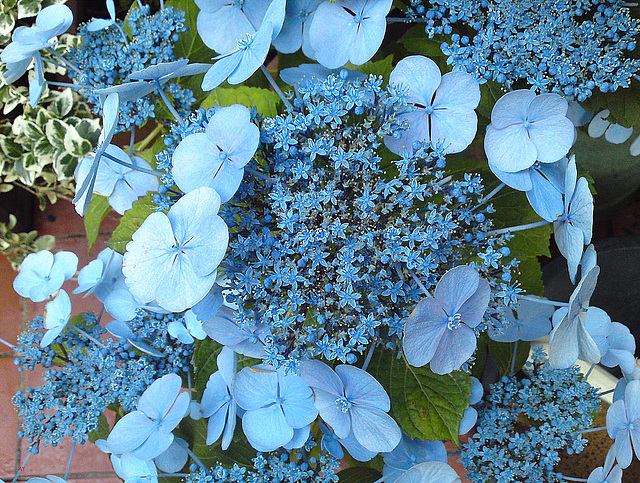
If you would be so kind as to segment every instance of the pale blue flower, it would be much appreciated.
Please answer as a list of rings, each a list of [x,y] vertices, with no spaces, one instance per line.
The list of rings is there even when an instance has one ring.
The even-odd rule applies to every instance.
[[[189,344],[193,343],[195,339],[202,340],[208,335],[203,330],[202,323],[191,309],[189,309],[184,313],[183,318],[184,323],[178,320],[174,320],[167,325],[167,330],[170,335],[185,344]]]
[[[124,454],[111,454],[110,459],[115,473],[127,483],[140,483],[145,482],[154,483],[158,483],[157,470],[153,460],[144,460],[136,457],[129,452]]]
[[[238,353],[249,357],[262,358],[264,354],[264,343],[267,337],[271,335],[271,330],[269,326],[265,324],[252,325],[246,324],[241,327],[234,320],[234,311],[228,307],[222,306],[215,316],[203,322],[202,327],[204,331],[209,337],[217,342],[226,346]]]
[[[104,327],[108,332],[118,338],[126,339],[132,346],[145,353],[158,357],[162,357],[164,355],[155,349],[147,342],[140,338],[133,332],[125,321],[119,320],[113,320]]]
[[[356,65],[364,64],[376,53],[382,43],[386,29],[386,17],[392,5],[392,0],[338,0],[334,2],[326,1],[318,6],[314,14],[309,31],[310,45],[317,61],[324,66],[330,68],[338,68],[349,62]]]
[[[563,307],[554,313],[553,322],[554,328],[550,334],[549,347],[549,362],[554,369],[565,369],[573,365],[578,359],[592,363],[599,362],[601,355],[597,345],[587,331],[585,325],[585,320],[590,298],[594,291],[600,269],[596,267],[588,272],[576,287],[570,298],[568,309]]]
[[[237,405],[246,411],[242,417],[243,430],[250,444],[259,451],[272,451],[290,442],[295,436],[294,430],[303,428],[315,420],[318,414],[313,402],[313,394],[310,388],[299,376],[292,374],[285,375],[284,369],[271,370],[269,366],[261,365],[242,369],[236,376],[234,384],[234,395]]]
[[[175,473],[182,469],[188,461],[188,443],[181,438],[175,437],[174,440],[167,450],[166,450],[153,460],[159,470],[169,473]]]
[[[274,47],[281,53],[291,53],[295,52],[302,47],[303,53],[310,58],[314,58],[313,51],[310,45],[309,33],[309,29],[313,15],[316,9],[324,0],[289,0],[287,3],[284,23],[279,35],[272,42]]]
[[[459,429],[459,434],[465,434],[469,432],[477,422],[478,414],[476,409],[471,406],[480,402],[484,392],[482,384],[477,378],[471,376],[471,394],[469,400],[469,407],[465,408],[462,419],[461,418]]]
[[[605,460],[604,465],[596,468],[592,471],[587,480],[587,483],[622,483],[623,472],[621,467],[617,464],[614,465],[615,461],[615,444],[607,454]]]
[[[554,313],[554,307],[548,303],[544,303],[546,299],[540,298],[540,303],[532,300],[520,299],[515,307],[517,318],[514,316],[512,308],[504,307],[504,316],[507,323],[508,323],[502,333],[498,333],[494,330],[489,330],[488,334],[491,339],[498,342],[512,343],[519,340],[528,341],[536,340],[548,334],[552,329],[551,318]]]
[[[156,212],[147,217],[127,245],[123,263],[123,272],[127,286],[135,298],[145,304],[155,300],[160,307],[170,311],[179,312],[191,307],[204,298],[215,282],[217,268],[224,256],[228,242],[228,227],[217,213],[220,206],[220,197],[216,191],[207,187],[202,187],[188,193],[172,206],[167,214]]]
[[[414,466],[405,472],[401,477],[396,480],[396,483],[460,483],[461,481],[455,470],[445,462],[435,461],[430,461]]]
[[[390,400],[382,385],[371,375],[359,368],[349,365],[338,365],[334,370],[319,360],[310,360],[303,363],[300,370],[301,376],[313,389],[315,405],[322,419],[331,426],[338,438],[347,438],[351,431],[355,438],[365,449],[375,452],[387,452],[393,450],[401,439],[401,432],[396,422],[387,413],[390,409]]]
[[[331,75],[344,75],[343,72],[347,74],[345,80],[351,81],[358,80],[362,81],[366,80],[368,76],[362,72],[349,69],[330,69],[318,64],[302,64],[298,66],[282,69],[279,73],[280,79],[284,82],[295,87],[303,86],[308,82],[322,79],[326,79]]]
[[[40,477],[31,478],[26,482],[29,483],[68,483],[67,480],[66,480],[55,475],[47,475],[46,478]]]
[[[106,5],[107,11],[110,17],[109,19],[93,19],[87,23],[86,29],[90,32],[98,31],[109,27],[115,24],[116,20],[116,12],[115,7],[114,0],[106,0]]]
[[[477,117],[474,110],[480,101],[480,93],[479,84],[473,76],[463,71],[450,72],[442,76],[436,63],[425,56],[410,56],[401,60],[390,74],[389,83],[403,86],[408,89],[407,102],[417,108],[413,111],[399,116],[408,123],[408,129],[400,132],[400,137],[385,136],[385,144],[393,153],[400,154],[406,151],[411,152],[413,144],[417,141],[429,142],[443,146],[445,153],[455,153],[463,151],[474,139],[477,127]]]
[[[394,483],[410,468],[418,464],[431,461],[447,462],[447,453],[443,442],[438,440],[434,441],[426,440],[422,441],[417,438],[411,438],[403,433],[402,439],[395,449],[391,452],[383,454],[384,460],[383,475],[385,483]]]
[[[70,318],[71,312],[71,304],[69,296],[64,290],[60,290],[56,298],[52,301],[47,303],[45,309],[46,312],[45,317],[44,326],[47,331],[43,337],[40,344],[41,347],[46,347],[62,332]]]
[[[127,414],[115,424],[107,440],[107,445],[110,451],[117,454],[129,453],[142,460],[150,460],[158,456],[168,449],[174,439],[172,431],[187,413],[190,399],[187,392],[180,393],[182,381],[177,374],[168,374],[156,380],[144,391],[138,402],[137,409]]]
[[[436,286],[433,298],[423,298],[406,322],[403,341],[403,348],[408,364],[419,367],[429,363],[431,370],[438,374],[445,374],[458,369],[475,351],[477,340],[473,330],[481,321],[488,306],[490,295],[490,284],[481,278],[476,270],[469,266],[458,266],[446,272]]]
[[[581,259],[584,246],[590,243],[592,235],[594,204],[587,180],[583,177],[576,181],[577,177],[577,169],[574,155],[570,160],[565,174],[564,207],[563,214],[554,221],[554,235],[559,251],[567,260],[570,279],[574,283],[577,273],[577,269]]]
[[[96,178],[94,186],[94,192],[107,197],[110,205],[117,212],[122,215],[131,207],[134,201],[148,192],[157,189],[158,180],[155,175],[122,165],[111,159],[108,155],[130,165],[151,171],[150,163],[139,157],[130,158],[122,149],[117,146],[110,144],[104,151],[103,156],[96,173]],[[75,173],[77,185],[82,185],[87,177],[95,160],[95,156],[88,156],[80,161]]]
[[[44,71],[39,51],[45,48],[53,46],[50,42],[52,38],[60,35],[68,29],[73,21],[72,11],[67,6],[60,4],[55,4],[44,8],[37,14],[35,25],[31,27],[21,26],[15,29],[12,36],[12,42],[3,49],[0,59],[6,64],[7,71],[4,77],[5,82],[9,84],[14,82],[22,76],[28,69],[33,59],[36,67],[36,75],[40,84],[44,84]]]
[[[600,363],[608,367],[615,367],[619,365],[627,372],[633,371],[635,364],[635,359],[634,355],[636,347],[635,339],[628,328],[622,324],[616,322],[612,322],[608,314],[603,310],[597,307],[588,307],[584,322],[587,331],[597,345],[601,355]],[[567,312],[565,307],[563,312]],[[558,312],[562,313],[560,309]]]
[[[244,173],[244,167],[251,159],[258,148],[260,136],[259,128],[250,120],[250,111],[244,106],[235,104],[231,106],[219,108],[210,119],[205,131],[187,136],[177,145],[172,158],[172,174],[177,186],[185,193],[204,186],[215,189],[220,196],[222,204],[234,195],[241,183]]]
[[[34,302],[41,302],[61,288],[65,280],[69,279],[76,273],[78,258],[73,252],[63,251],[54,254],[46,249],[28,255],[21,264],[19,273],[13,281],[13,288],[20,296],[29,298]]]
[[[203,393],[201,403],[202,417],[208,418],[206,445],[214,444],[222,435],[221,447],[224,451],[228,448],[232,440],[236,423],[237,405],[234,399],[233,385],[237,369],[237,362],[236,353],[227,347],[223,347],[217,358],[217,364],[218,370],[210,376]]]
[[[573,142],[574,132],[573,124],[566,116],[568,105],[563,97],[552,93],[537,95],[531,90],[516,90],[506,94],[497,101],[492,110],[491,119],[492,123],[487,129],[484,143],[489,165],[507,173],[514,173],[530,167],[537,161],[544,163],[556,162],[566,155]]]
[[[626,386],[624,399],[615,402],[609,407],[606,417],[606,426],[609,437],[615,440],[613,451],[615,451],[616,459],[622,468],[627,468],[631,463],[634,451],[638,458],[640,454],[640,381],[632,381]]]

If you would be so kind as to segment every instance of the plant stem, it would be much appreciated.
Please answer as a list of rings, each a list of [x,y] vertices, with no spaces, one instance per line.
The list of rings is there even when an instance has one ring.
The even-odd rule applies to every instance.
[[[11,483],[15,483],[18,479],[26,466],[27,463],[32,453],[30,452],[29,451],[22,465],[19,468]]]
[[[130,139],[129,146],[129,157],[132,157],[133,155],[134,146],[135,142],[135,124],[134,124],[131,129]]]
[[[17,349],[16,348],[16,346],[12,344],[1,338],[0,339],[0,343],[4,344],[5,345],[13,350]]]
[[[80,90],[81,89],[90,89],[93,87],[89,85],[76,84],[72,83],[61,82],[49,81],[44,81],[49,85],[63,87],[69,87],[71,88]]]
[[[584,434],[585,434],[599,431],[608,429],[605,427],[607,426],[604,426],[596,428],[592,428],[585,430],[580,431],[577,433]]]
[[[76,445],[76,441],[74,439],[72,446],[69,457],[64,477],[65,478],[62,479],[67,480],[69,474],[71,463],[74,453]]]
[[[196,463],[199,466],[203,469],[206,469],[205,465],[201,462],[199,458],[187,447],[185,449],[186,451]]]
[[[552,301],[544,299],[540,299],[535,297],[533,297],[526,295],[519,295],[519,299],[527,300],[529,301],[547,305],[550,305],[558,307],[568,307],[569,305],[568,303],[562,302]]]
[[[489,200],[499,192],[502,188],[506,186],[505,182],[501,183],[495,188],[487,195],[479,200],[477,207],[478,207],[483,204]]]
[[[82,75],[84,74],[80,69],[66,59],[54,49],[52,48],[54,47],[49,47],[48,50],[57,58],[63,62],[65,66],[66,66],[77,73],[77,74]]]
[[[163,126],[159,123],[149,135],[148,135],[143,139],[138,147],[138,150],[142,151],[143,150],[150,144],[157,135],[161,133]]]
[[[105,152],[103,155],[105,157],[116,163],[134,170],[142,172],[146,174],[153,175],[157,177],[163,176],[163,173],[158,172],[153,170],[138,166],[119,159],[116,157],[109,154]]]
[[[423,293],[428,297],[433,297],[423,284],[412,269],[407,268],[414,281],[415,281]]]
[[[515,364],[516,360],[518,344],[519,340],[516,340],[514,344],[513,352],[511,361],[510,370],[511,377],[514,373]]]
[[[484,234],[487,236],[492,236],[521,231],[535,228],[543,226],[552,223],[545,220],[540,221],[527,224],[490,231]]]
[[[67,325],[88,339],[101,348],[105,348],[105,346],[98,340],[83,330],[76,326],[72,324]]]
[[[180,123],[184,122],[182,118],[175,108],[170,102],[160,83],[158,79],[155,80],[156,85],[156,89],[165,104],[171,113],[178,122]]]
[[[428,19],[424,18],[395,18],[389,17],[386,19],[387,23],[424,23],[428,22]]]
[[[588,482],[588,480],[583,478],[578,478],[570,477],[563,475],[562,478],[564,480],[576,482]]]
[[[602,397],[603,396],[614,392],[615,390],[615,388],[597,394],[598,397]]]
[[[585,380],[587,380],[592,372],[596,365],[596,363],[592,363],[592,364],[588,371],[584,377]]]
[[[364,362],[362,368],[365,372],[371,360],[376,343],[373,339],[370,344],[371,344],[368,351]]]
[[[293,110],[293,107],[289,101],[284,95],[284,94],[275,81],[264,65],[260,67],[270,84],[281,99],[285,105],[288,110]]]
[[[265,181],[270,183],[274,183],[273,179],[254,169],[250,167],[246,166],[244,167],[245,171],[246,171]]]

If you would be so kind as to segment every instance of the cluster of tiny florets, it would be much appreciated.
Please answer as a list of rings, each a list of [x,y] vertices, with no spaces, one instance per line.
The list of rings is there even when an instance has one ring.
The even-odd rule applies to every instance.
[[[485,0],[481,1],[461,0],[428,0],[426,7],[421,0],[412,0],[407,15],[426,21],[426,32],[432,37],[436,34],[451,34],[457,25],[469,26],[476,32],[465,35],[455,34],[440,46],[455,69],[461,69],[473,74],[480,80],[495,80],[509,87],[519,80],[525,80],[536,92],[553,92],[582,101],[590,96],[596,87],[603,92],[629,86],[632,77],[640,68],[640,60],[626,57],[625,53],[635,49],[635,36],[640,32],[639,23],[629,15],[629,10],[614,0],[553,0],[535,1]]]
[[[477,432],[462,449],[462,462],[469,473],[468,478],[475,483],[527,481],[554,482],[562,481],[561,476],[552,470],[560,460],[559,451],[566,450],[569,454],[581,452],[588,441],[579,433],[594,424],[592,415],[599,407],[598,391],[583,379],[577,366],[562,370],[553,370],[545,359],[546,355],[539,347],[533,353],[533,362],[528,362],[525,369],[529,371],[531,377],[518,381],[515,376],[503,377],[501,381],[493,385],[486,401],[486,407],[480,412]]]
[[[220,465],[210,469],[197,468],[185,478],[185,483],[270,483],[274,482],[289,483],[333,483],[338,481],[338,477],[335,473],[339,468],[338,460],[328,453],[324,452],[317,457],[307,457],[300,449],[289,452],[285,451],[269,453],[258,453],[253,460],[253,470],[234,464],[232,468],[226,468]]]
[[[82,445],[90,433],[98,428],[98,419],[109,405],[117,402],[126,411],[134,409],[141,393],[155,380],[163,375],[182,371],[189,367],[192,348],[179,343],[168,344],[165,325],[164,343],[160,343],[156,334],[159,330],[140,332],[140,337],[147,337],[149,344],[162,348],[162,356],[153,356],[139,353],[126,339],[105,338],[106,332],[98,323],[92,314],[84,314],[84,318],[76,319],[77,326],[96,341],[102,339],[101,346],[69,329],[61,333],[54,344],[41,348],[43,321],[40,316],[30,322],[30,330],[19,335],[18,356],[15,361],[20,370],[33,370],[38,364],[46,368],[42,386],[19,391],[12,399],[23,421],[19,435],[29,443],[29,452],[38,453],[40,445],[57,446],[66,435]],[[133,329],[156,317],[139,315],[132,324]]]
[[[516,262],[502,263],[510,251],[503,245],[506,237],[485,236],[491,226],[492,206],[479,203],[483,189],[480,177],[466,174],[460,181],[444,176],[445,159],[439,146],[417,145],[412,153],[396,160],[382,149],[383,138],[405,128],[397,115],[407,110],[403,92],[392,86],[382,89],[381,79],[374,76],[363,82],[350,82],[338,75],[299,87],[293,110],[276,118],[253,118],[261,126],[261,147],[236,195],[219,210],[232,232],[226,257],[221,266],[229,287],[225,292],[226,300],[240,307],[234,321],[241,326],[265,324],[272,330],[265,349],[265,361],[295,370],[302,359],[319,356],[352,363],[373,339],[393,346],[402,333],[404,322],[424,293],[434,286],[445,271],[459,264],[473,263],[495,288],[493,297],[510,302],[518,290],[510,284],[510,270]],[[159,168],[169,171],[155,200],[161,209],[169,208],[179,194],[171,189],[171,153],[186,135],[204,130],[212,113],[200,109],[185,122],[175,127],[165,141],[168,148],[157,156]]]
[[[175,61],[174,46],[179,37],[179,33],[186,31],[184,12],[169,6],[150,16],[150,6],[146,5],[141,8],[132,10],[126,21],[130,31],[130,38],[125,39],[125,23],[117,20],[117,25],[97,31],[89,31],[84,24],[79,29],[80,44],[69,53],[69,60],[78,67],[81,74],[72,69],[67,74],[79,84],[90,86],[95,89],[107,88],[128,81],[129,74],[158,63]],[[147,119],[155,117],[154,94],[138,100],[123,102],[120,107],[119,116],[119,126],[121,130],[129,129],[135,125],[142,125]],[[174,106],[180,114],[188,115],[191,105],[195,100],[190,90],[171,82],[166,87],[166,91],[172,96]],[[92,90],[86,90],[85,94],[89,102],[94,105],[94,112],[100,115],[102,110],[99,96]]]

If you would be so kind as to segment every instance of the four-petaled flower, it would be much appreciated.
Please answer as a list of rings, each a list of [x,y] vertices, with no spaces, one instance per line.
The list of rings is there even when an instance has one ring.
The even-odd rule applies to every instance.
[[[64,282],[72,277],[77,269],[78,258],[73,252],[63,251],[54,254],[47,250],[42,251],[28,255],[21,264],[19,273],[13,282],[14,290],[21,296],[30,298],[34,302],[41,302],[60,289]]]

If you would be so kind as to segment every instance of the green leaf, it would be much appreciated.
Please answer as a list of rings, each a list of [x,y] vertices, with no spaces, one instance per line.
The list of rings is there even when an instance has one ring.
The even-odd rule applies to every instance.
[[[12,138],[5,136],[0,136],[0,149],[5,156],[11,159],[16,160],[20,159],[23,155],[23,150],[21,146],[15,142]]]
[[[376,469],[364,466],[360,466],[356,467],[352,467],[344,469],[337,473],[340,483],[373,483],[382,477],[382,474]]]
[[[58,119],[49,119],[45,126],[45,133],[47,138],[51,144],[55,149],[61,150],[65,150],[65,146],[64,141],[67,130],[69,127],[62,121]]]
[[[18,116],[14,121],[12,126],[13,132],[17,138],[22,138],[26,140],[31,143],[35,142],[41,138],[45,134],[36,123],[32,121],[27,119],[23,116]]]
[[[101,414],[98,419],[98,428],[88,434],[88,438],[90,442],[94,443],[99,439],[105,439],[109,436],[110,428],[107,419],[104,414]]]
[[[488,119],[490,119],[493,107],[499,98],[503,96],[507,91],[503,85],[495,81],[490,80],[485,83],[480,85],[481,98],[478,106],[476,110],[478,113]]]
[[[91,152],[93,147],[91,142],[81,137],[77,131],[73,126],[67,125],[63,141],[65,150],[76,158],[80,158]]]
[[[604,109],[608,109],[610,113],[607,119],[609,122],[620,124],[626,127],[636,126],[640,126],[640,83],[633,78],[630,87],[626,88],[620,88],[613,92],[602,93],[598,89],[594,89],[592,96],[581,104],[582,107],[591,112],[597,113]]]
[[[464,410],[469,406],[470,388],[470,379],[468,374],[462,371],[455,371],[446,375],[436,375],[426,366],[418,368],[409,365],[403,357],[397,358],[394,352],[388,349],[376,348],[368,370],[384,387],[391,399],[391,414],[406,434],[411,437],[417,437],[423,440],[448,439],[457,444],[459,424]]]
[[[18,18],[20,19],[37,15],[40,11],[42,2],[42,0],[18,0]]]
[[[50,103],[48,110],[55,116],[59,118],[63,118],[70,113],[73,106],[73,94],[71,89],[67,88],[57,93],[55,100]]]
[[[388,83],[390,73],[393,69],[393,55],[389,55],[381,60],[374,62],[370,61],[362,65],[357,66],[349,63],[344,67],[352,69],[368,74],[381,75],[384,80],[384,86]]]
[[[537,257],[532,257],[521,260],[515,272],[513,272],[515,279],[519,282],[522,289],[528,294],[532,294],[542,296],[544,291],[544,286],[542,280],[542,270]]]
[[[475,361],[472,372],[475,377],[480,378],[482,371],[489,357],[499,370],[501,376],[506,376],[510,374],[514,347],[515,343],[502,343],[491,340],[486,333],[482,333],[478,340],[478,347],[475,356]],[[530,351],[531,343],[524,341],[518,341],[514,366],[514,372],[518,372],[524,365],[528,358]]]
[[[133,234],[150,214],[155,212],[155,205],[152,200],[153,195],[150,193],[144,197],[139,199],[133,203],[132,208],[125,212],[121,219],[119,224],[107,244],[111,248],[119,253],[124,254],[126,250],[126,245],[131,239]]]
[[[91,200],[90,204],[84,217],[84,224],[89,252],[96,241],[98,236],[101,223],[104,218],[111,210],[107,197],[95,194],[94,194]]]
[[[265,117],[275,117],[278,113],[277,107],[280,102],[278,95],[274,92],[267,89],[253,87],[242,86],[235,88],[228,88],[218,87],[211,92],[202,103],[201,107],[207,109],[217,105],[224,106],[229,106],[233,104],[240,104],[250,108],[256,105],[257,112]]]
[[[423,25],[417,25],[417,26],[410,28],[403,36],[400,41],[409,52],[426,56],[430,58],[436,57],[447,58],[440,48],[441,43],[445,41],[447,38],[441,35],[437,35],[430,39],[426,33]]]

